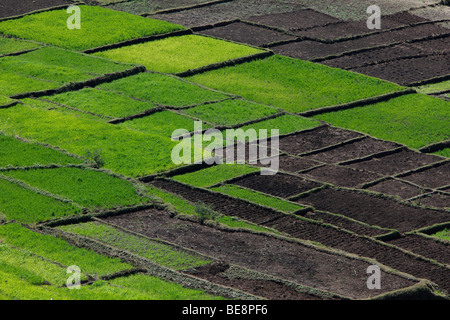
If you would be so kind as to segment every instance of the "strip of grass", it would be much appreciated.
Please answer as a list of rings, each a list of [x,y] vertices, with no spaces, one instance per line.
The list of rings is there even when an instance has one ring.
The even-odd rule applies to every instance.
[[[212,190],[233,196],[239,198],[253,202],[258,204],[276,209],[282,211],[290,213],[297,211],[305,207],[274,197],[270,196],[257,192],[246,189],[235,185],[225,185],[218,187],[212,188]]]
[[[23,142],[15,138],[0,134],[0,168],[5,167],[26,167],[40,165],[45,165],[56,164],[60,165],[75,164],[80,164],[85,162],[81,159],[73,157],[48,147],[46,147],[32,143]]]
[[[395,141],[406,145],[412,148],[419,148],[429,144],[449,139],[450,137],[450,129],[449,125],[450,117],[450,102],[440,99],[421,94],[410,94],[367,106],[350,109],[318,115],[314,117],[336,126],[367,133],[373,136],[381,139]]]
[[[144,65],[148,70],[166,73],[177,73],[202,67],[208,65],[242,57],[262,52],[262,50],[209,37],[197,35],[183,35],[185,36],[172,37],[119,48],[95,53],[95,55],[108,58],[117,61],[131,63],[138,63]]]
[[[361,99],[372,97],[404,89],[395,84],[355,73],[296,59],[276,55],[262,60],[257,60],[235,66],[223,68],[195,75],[187,79],[202,84],[208,87],[238,95],[246,99],[283,109],[290,112],[300,112],[327,106],[346,103]]]
[[[212,166],[205,169],[200,170],[193,172],[175,176],[171,178],[177,181],[199,187],[207,187],[235,177],[254,172],[260,170],[257,168],[245,165],[231,164],[222,164],[220,165]]]
[[[127,128],[151,134],[158,134],[167,137],[171,137],[173,132],[178,129],[185,129],[190,132],[194,132],[194,122],[195,120],[174,112],[166,110],[166,111],[157,112],[142,118],[137,118],[127,121],[120,123],[119,125]],[[212,126],[203,123],[201,128],[206,129]]]
[[[11,72],[0,72],[0,95],[11,96],[22,93],[52,89],[59,87],[61,84],[54,82],[46,81],[35,79],[21,75],[16,74]]]
[[[85,156],[87,150],[94,151],[101,150],[101,155],[104,160],[104,167],[120,174],[133,177],[150,174],[167,170],[177,166],[171,161],[171,151],[177,142],[159,135],[152,135],[118,126],[76,115],[63,113],[56,110],[47,110],[26,105],[18,105],[7,109],[0,109],[0,122],[9,124],[4,130],[5,134],[18,136],[30,140],[55,146],[76,155]]]
[[[442,91],[450,90],[450,80],[449,80],[441,82],[429,84],[421,86],[415,89],[420,93],[427,94],[429,94],[434,93]]]
[[[433,236],[441,239],[450,241],[450,229],[445,229],[443,230],[438,232],[432,235]]]
[[[41,45],[37,43],[26,41],[24,41],[19,39],[11,38],[0,37],[0,55],[2,55],[14,53],[33,49],[40,47]]]
[[[80,29],[69,29],[67,23],[70,16],[64,9],[31,14],[21,18],[17,19],[0,22],[0,33],[7,35],[11,35],[25,39],[48,43],[60,47],[76,50],[84,50],[95,47],[127,40],[140,37],[166,33],[177,30],[182,30],[184,27],[160,20],[150,19],[96,6],[92,6],[80,5],[81,15],[81,22]]]
[[[196,267],[207,264],[211,262],[198,255],[180,250],[169,245],[160,242],[126,233],[110,226],[96,222],[89,222],[80,224],[58,227],[62,230],[90,237],[123,250],[126,250],[148,259],[160,265],[177,270],[182,270]]]
[[[101,171],[68,167],[49,169],[16,170],[3,172],[3,174],[25,182],[26,183],[41,190],[70,199],[82,206],[91,209],[109,209],[137,205],[149,202],[149,199],[138,195],[136,187],[129,181],[114,177]]]
[[[60,94],[42,98],[69,106],[70,107],[100,115],[115,118],[121,118],[133,115],[155,108],[157,104],[136,100],[122,94],[90,88],[86,88],[76,91],[67,92]]]
[[[210,104],[201,105],[193,108],[185,109],[182,112],[186,114],[216,125],[230,126],[245,122],[262,118],[278,113],[277,109],[267,106],[239,99],[233,99]]]
[[[14,100],[2,95],[0,95],[0,107],[3,106],[9,105],[10,104],[14,102],[16,100]]]
[[[39,234],[24,227],[16,223],[11,223],[0,226],[0,236],[4,243],[20,248],[45,258],[59,263],[67,267],[72,265],[76,265],[80,268],[82,273],[101,276],[133,268],[131,265],[121,262],[120,259],[107,257],[96,253],[90,250],[73,246],[61,239],[48,235]]]
[[[434,153],[435,154],[440,155],[445,157],[450,158],[450,148],[447,148],[443,149]]]
[[[200,104],[206,102],[225,99],[230,97],[222,93],[209,90],[175,77],[156,73],[141,73],[136,75],[116,80],[112,82],[99,85],[98,88],[115,91],[137,99],[141,99],[153,103],[175,107],[179,107]]]

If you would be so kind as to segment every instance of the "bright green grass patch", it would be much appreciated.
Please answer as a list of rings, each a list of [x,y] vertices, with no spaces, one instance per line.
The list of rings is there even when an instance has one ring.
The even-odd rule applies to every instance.
[[[147,116],[141,118],[137,118],[120,123],[119,125],[127,128],[143,132],[153,134],[158,134],[167,137],[171,137],[173,132],[178,129],[184,129],[190,132],[193,132],[195,128],[195,120],[172,111],[166,110],[165,111],[157,112]],[[202,124],[203,129],[210,128],[211,126],[206,124]]]
[[[269,116],[278,113],[277,109],[267,106],[239,99],[233,99],[210,104],[205,104],[193,108],[185,109],[182,112],[193,117],[195,117],[214,125],[218,125],[229,126]]]
[[[141,99],[153,103],[170,106],[179,107],[200,104],[205,102],[221,100],[229,97],[228,95],[218,92],[206,89],[194,84],[176,77],[155,73],[142,73],[135,75],[99,85],[98,88],[115,91],[137,99]]]
[[[54,82],[47,81],[35,79],[21,75],[16,74],[11,72],[5,72],[1,71],[0,74],[0,95],[11,96],[22,93],[34,91],[38,91],[52,89],[56,88],[61,86],[61,84]]]
[[[439,155],[450,158],[450,148],[446,148],[439,151],[433,153]]]
[[[68,277],[67,269],[50,262],[25,251],[2,244],[0,244],[0,269],[6,272],[12,273],[32,284],[39,285],[49,284],[55,286],[61,286],[65,285]],[[80,275],[82,280],[88,279],[84,275]]]
[[[104,167],[120,174],[134,177],[164,171],[176,167],[171,158],[172,147],[176,145],[176,141],[157,135],[153,135],[128,129],[121,126],[109,124],[99,120],[91,120],[86,117],[63,113],[56,110],[46,110],[39,107],[35,108],[25,105],[19,105],[6,109],[0,109],[0,123],[8,123],[5,134],[18,136],[30,140],[52,145],[75,155],[85,156],[87,150],[94,151],[101,150],[101,156],[104,160]]]
[[[68,20],[71,15],[66,12],[67,9],[55,10],[33,14],[17,19],[0,22],[0,33],[16,36],[25,39],[48,43],[60,47],[76,50],[84,50],[95,47],[127,40],[140,37],[166,33],[177,30],[185,29],[184,27],[160,20],[146,18],[95,6],[90,6],[80,5],[81,13],[81,21],[80,29],[68,29],[67,24]]]
[[[68,202],[64,202],[48,196],[34,192],[19,185],[0,178],[0,194],[2,195],[0,199],[0,214],[2,214],[9,220],[13,220],[25,223],[31,223],[44,221],[70,215],[81,214],[82,210],[78,207]]]
[[[443,230],[438,232],[434,234],[432,234],[432,236],[442,239],[450,241],[450,229],[445,229]]]
[[[274,197],[270,196],[257,192],[246,189],[235,185],[225,185],[218,187],[212,188],[212,190],[233,196],[239,198],[253,202],[261,205],[269,207],[289,213],[297,211],[305,207]]]
[[[260,169],[251,166],[234,164],[223,164],[219,165],[213,166],[200,170],[193,172],[175,176],[171,179],[181,182],[199,187],[205,187],[213,185],[229,179],[253,172],[257,171]]]
[[[41,146],[36,144],[23,142],[15,138],[0,134],[0,168],[5,167],[24,167],[40,165],[45,165],[56,164],[60,165],[75,164],[79,164],[85,162],[81,159],[73,157],[48,147]]]
[[[144,65],[148,70],[166,73],[177,73],[202,67],[208,65],[242,57],[262,52],[262,50],[209,37],[197,35],[184,35],[186,36],[172,37],[143,43],[95,53],[95,55],[105,57],[117,61],[131,63],[138,63]]]
[[[94,170],[68,167],[66,168],[46,169],[16,170],[3,172],[3,174],[25,182],[30,185],[39,189],[67,198],[84,207],[91,209],[109,209],[137,205],[149,202],[148,198],[138,195],[135,185],[129,181],[115,177],[104,172]]]
[[[2,95],[0,95],[0,106],[5,106],[10,104],[14,102],[16,100],[14,100]]]
[[[404,144],[412,148],[419,148],[429,144],[449,139],[450,137],[450,103],[441,99],[421,94],[409,94],[372,105],[323,114],[314,117],[336,126],[367,133],[380,139],[389,140]]]
[[[13,38],[9,38],[1,37],[0,35],[0,56],[3,55],[30,50],[40,47],[41,45],[37,43],[22,40]]]
[[[109,91],[105,91],[91,88],[86,88],[76,91],[67,92],[56,95],[42,98],[52,101],[87,112],[114,118],[121,118],[133,115],[155,108],[155,104],[137,100],[121,94]]]
[[[443,91],[450,90],[450,80],[449,80],[441,82],[429,84],[421,86],[415,89],[420,93],[427,94],[429,94]]]
[[[384,81],[355,73],[296,59],[276,55],[265,59],[253,61],[235,66],[223,68],[195,75],[187,79],[211,88],[239,95],[246,99],[280,108],[290,112],[300,112],[376,96],[404,89],[397,85]]]
[[[76,265],[80,268],[82,273],[101,276],[133,268],[131,265],[121,262],[120,259],[107,257],[96,253],[90,250],[73,246],[61,239],[48,235],[44,235],[30,230],[15,223],[11,223],[0,226],[0,237],[4,243],[20,248],[45,258],[59,263],[67,267],[72,265]]]
[[[63,230],[81,235],[90,237],[120,249],[126,250],[150,260],[160,265],[177,270],[182,270],[196,267],[210,263],[211,261],[193,253],[186,252],[177,248],[161,242],[126,233],[108,225],[95,222],[89,222],[80,224],[58,227]]]

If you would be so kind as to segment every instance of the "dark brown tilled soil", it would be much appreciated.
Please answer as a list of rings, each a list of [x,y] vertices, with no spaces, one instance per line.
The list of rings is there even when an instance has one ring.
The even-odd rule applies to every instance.
[[[435,207],[440,208],[449,208],[450,210],[450,194],[447,193],[435,192],[434,193],[418,198],[411,200],[414,203],[419,205]]]
[[[279,41],[290,40],[295,39],[295,37],[287,35],[281,32],[276,31],[261,27],[255,26],[240,22],[236,22],[225,26],[221,26],[197,32],[201,34],[238,42],[252,45],[257,46],[263,46],[267,44]]]
[[[283,154],[278,157],[279,165],[279,170],[286,172],[294,173],[302,170],[306,170],[323,164],[317,161],[302,158],[290,155]],[[264,164],[258,163],[257,166],[268,167],[270,164]],[[269,159],[274,159],[272,158],[266,158]]]
[[[331,188],[327,188],[309,194],[297,200],[300,204],[313,206],[315,209],[338,214],[375,226],[379,226],[383,228],[394,228],[401,232],[406,232],[436,224],[450,221],[450,214],[443,212],[422,208],[405,205],[398,202],[392,199],[387,199],[366,193],[348,190]]]
[[[38,10],[40,10],[62,5],[69,5],[74,3],[68,0],[1,0],[0,5],[0,18],[5,18],[20,15],[26,14]]]
[[[417,82],[443,76],[450,74],[450,63],[449,65],[450,54],[443,55],[411,58],[398,60],[374,65],[359,67],[351,69],[352,71],[374,77],[393,82],[402,85],[408,85]]]
[[[313,179],[338,186],[345,187],[356,187],[364,183],[370,182],[378,179],[382,177],[382,176],[376,173],[368,171],[363,170],[353,169],[348,167],[333,165],[324,165],[326,166],[319,167],[303,173],[300,175],[308,178]]]
[[[214,193],[199,189],[194,189],[174,181],[160,180],[156,180],[152,183],[155,187],[163,189],[181,196],[187,200],[194,202],[200,201],[210,206],[215,210],[223,214],[230,216],[234,216],[259,224],[261,224],[273,219],[281,215],[269,209],[253,205],[238,199],[234,199],[218,193]]]
[[[442,241],[439,241],[422,236],[414,234],[410,234],[397,239],[388,241],[388,243],[423,256],[427,258],[432,259],[441,263],[450,265],[450,242],[446,243]]]
[[[280,138],[279,145],[280,150],[293,155],[299,154],[312,151],[333,145],[355,138],[363,136],[362,134],[338,128],[326,126],[321,126],[312,130],[299,133]]]
[[[348,166],[357,169],[372,171],[384,175],[392,175],[411,170],[437,162],[442,161],[442,158],[429,154],[421,153],[406,149],[402,149],[397,152],[387,155],[379,156],[348,164]]]
[[[411,173],[407,175],[401,177],[401,179],[409,181],[414,183],[417,185],[429,188],[437,188],[449,185],[450,169],[450,162],[445,162],[445,163],[438,165],[432,167],[425,170]]]
[[[381,276],[384,281],[381,290],[369,290],[366,285],[367,277],[367,270],[369,263],[317,250],[298,243],[293,243],[268,236],[242,232],[224,232],[201,224],[170,218],[169,214],[163,211],[153,210],[149,210],[111,217],[104,219],[108,222],[138,233],[154,238],[159,238],[196,251],[202,254],[240,266],[314,288],[325,290],[344,296],[359,298],[369,297],[401,288],[409,287],[416,282],[383,272]]]
[[[400,146],[395,143],[387,141],[380,140],[368,137],[364,137],[366,138],[354,142],[343,144],[331,149],[316,153],[304,156],[305,158],[310,159],[316,160],[332,164],[360,158],[385,151],[391,150]]]
[[[260,24],[287,30],[303,29],[339,22],[340,20],[338,19],[323,13],[310,9],[301,10],[292,12],[269,14],[270,15],[255,16],[247,18],[247,20]]]
[[[388,179],[380,182],[365,189],[372,191],[394,196],[397,196],[403,199],[408,199],[418,195],[422,192],[420,188],[410,184],[394,179]]]
[[[320,187],[322,184],[318,182],[308,180],[301,177],[278,173],[275,175],[253,175],[242,178],[233,182],[234,184],[265,193],[283,198],[287,198],[307,191],[314,188]]]

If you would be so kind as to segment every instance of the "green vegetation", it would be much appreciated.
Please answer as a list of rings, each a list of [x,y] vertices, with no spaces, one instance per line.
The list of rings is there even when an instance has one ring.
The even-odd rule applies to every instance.
[[[255,191],[246,189],[239,186],[226,184],[228,185],[216,187],[210,190],[223,193],[252,202],[257,204],[269,207],[282,211],[290,213],[297,211],[304,208],[299,205],[282,199],[271,196],[266,195]]]
[[[185,109],[182,112],[193,117],[195,117],[214,125],[230,126],[265,117],[278,113],[277,109],[267,106],[239,99],[235,99],[231,100],[227,100],[215,103],[200,105],[193,108]]]
[[[182,270],[197,267],[212,262],[196,254],[187,252],[177,248],[161,242],[147,238],[141,237],[118,230],[111,226],[97,222],[89,222],[80,224],[58,227],[62,230],[93,238],[100,241],[120,249],[126,250],[133,253],[148,259],[160,265],[177,270]]]
[[[268,58],[198,74],[188,78],[191,81],[202,84],[208,87],[239,95],[246,99],[283,109],[290,112],[300,112],[327,106],[340,104],[376,96],[403,89],[403,88],[391,83],[351,72],[337,69],[322,65],[296,59],[276,55]]]
[[[146,18],[96,6],[90,6],[80,5],[81,15],[81,29],[69,29],[67,26],[67,21],[70,16],[65,9],[42,12],[33,14],[17,19],[0,22],[0,33],[14,36],[29,40],[33,40],[48,43],[60,47],[76,50],[84,50],[95,47],[123,41],[145,36],[167,33],[172,31],[184,29],[182,26],[159,20]]]
[[[155,108],[157,104],[136,100],[122,94],[109,91],[98,90],[91,88],[86,88],[76,91],[67,92],[56,95],[42,98],[52,101],[83,111],[114,118],[121,118],[133,115]]]
[[[412,148],[419,148],[429,144],[449,139],[450,137],[450,130],[448,124],[450,120],[450,102],[440,99],[421,94],[410,94],[372,105],[323,114],[314,117],[336,126],[367,133],[373,136],[381,139],[395,141],[406,145]]]
[[[176,166],[171,159],[171,151],[176,142],[162,136],[149,134],[106,123],[71,114],[62,113],[57,110],[47,110],[39,107],[37,108],[26,105],[17,105],[7,109],[0,109],[0,123],[8,123],[4,130],[5,134],[18,136],[29,140],[52,145],[79,156],[84,156],[87,150],[101,150],[105,168],[124,175],[135,177],[170,169]]]
[[[166,73],[177,73],[202,67],[208,65],[263,52],[262,50],[209,37],[198,35],[183,35],[185,36],[172,37],[128,46],[95,53],[95,55],[108,58],[117,61],[131,63],[138,63],[144,65],[148,70]]]
[[[34,91],[38,91],[52,89],[62,86],[58,83],[52,82],[30,78],[25,76],[16,74],[11,72],[3,72],[3,70],[0,74],[0,95],[8,96],[12,96],[20,93],[24,93]]]
[[[199,104],[210,101],[214,101],[224,99],[229,97],[228,95],[203,88],[197,85],[176,77],[155,73],[140,73],[140,74],[116,80],[112,82],[99,85],[98,88],[115,91],[129,96],[138,99],[153,103],[170,106],[179,107]]]
[[[83,169],[70,167],[47,169],[17,170],[3,172],[3,174],[25,182],[34,187],[71,200],[80,205],[92,209],[108,209],[136,205],[149,202],[148,198],[138,195],[136,187],[129,181],[115,177],[104,172],[90,169]]]
[[[9,98],[5,96],[0,95],[0,108],[1,106],[5,106],[9,105],[15,101],[15,100]]]
[[[428,94],[439,92],[443,91],[450,90],[450,80],[445,81],[436,83],[435,83],[424,85],[417,88],[416,89],[419,93]]]
[[[73,265],[77,265],[84,274],[101,276],[111,274],[119,271],[131,269],[131,265],[122,262],[117,258],[110,258],[96,253],[90,250],[73,246],[61,239],[48,235],[41,234],[28,229],[16,223],[11,223],[4,225],[0,225],[0,237],[4,243],[14,246],[58,263],[67,267]]]
[[[24,142],[12,137],[7,136],[0,134],[0,168],[5,167],[24,167],[55,164],[61,165],[74,164],[79,164],[85,162],[81,159],[73,157],[48,147],[45,147],[37,144]]]
[[[450,148],[446,148],[444,149],[443,149],[439,151],[435,152],[435,154],[450,158]]]
[[[41,46],[40,44],[36,43],[13,38],[9,38],[1,37],[0,35],[0,56],[3,55],[20,52],[37,48]]]
[[[0,177],[0,193],[2,196],[0,200],[0,213],[4,215],[9,220],[13,220],[25,223],[31,223],[44,221],[70,215],[80,214],[82,210],[78,207],[71,203],[61,201],[46,195],[40,194],[9,181],[5,180]]]
[[[147,116],[126,121],[119,124],[121,126],[146,133],[153,134],[158,134],[167,137],[171,137],[174,130],[181,129],[185,129],[190,132],[194,132],[194,122],[195,120],[177,113],[169,110],[164,110],[166,111],[157,112]],[[202,126],[203,129],[210,128],[211,126],[203,123]]]
[[[445,229],[434,234],[432,234],[432,236],[442,239],[450,241],[450,229],[446,229],[448,228]]]
[[[175,176],[171,178],[177,181],[199,187],[204,187],[211,186],[226,180],[243,175],[260,170],[257,168],[246,165],[230,164],[221,164],[219,165],[211,166],[211,167],[193,172]]]

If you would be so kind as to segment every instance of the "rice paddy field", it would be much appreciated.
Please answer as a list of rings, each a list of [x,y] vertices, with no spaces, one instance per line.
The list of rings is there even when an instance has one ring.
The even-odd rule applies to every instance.
[[[272,300],[293,301],[300,310],[300,301],[393,300],[450,300],[450,6],[438,0],[376,1],[382,12],[380,30],[367,27],[369,1],[237,0],[84,0],[6,0],[0,4],[0,300],[182,300],[182,304],[169,310],[179,316],[193,300],[269,305]]]

